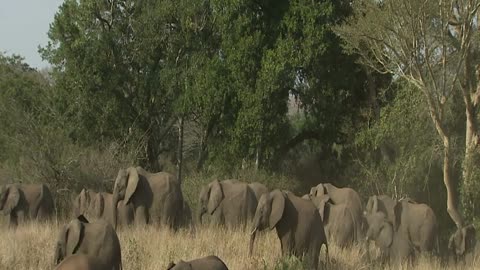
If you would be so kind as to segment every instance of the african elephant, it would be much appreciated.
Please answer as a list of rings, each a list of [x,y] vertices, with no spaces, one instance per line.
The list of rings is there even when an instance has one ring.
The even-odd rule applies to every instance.
[[[394,209],[394,217],[395,222],[393,223],[395,231],[400,231],[406,235],[411,242],[416,251],[427,252],[431,252],[433,249],[437,231],[437,222],[436,217],[432,209],[428,205],[417,203],[409,199],[402,199],[395,204]]]
[[[253,218],[257,202],[254,193],[246,183],[236,180],[229,179],[231,180],[218,181],[218,180],[213,181],[206,186],[202,187],[199,197],[199,202],[198,219],[201,224],[202,217],[206,212],[211,217],[211,221],[215,224],[220,224],[233,227],[241,225],[244,225]]]
[[[408,236],[403,230],[395,231],[392,223],[388,219],[386,215],[382,212],[375,212],[375,213],[366,215],[366,219],[368,224],[367,241],[372,239],[382,252],[382,259],[384,260],[389,259],[391,264],[397,264],[409,259],[413,259],[414,253],[414,249],[412,244],[409,240]]]
[[[268,188],[264,185],[258,182],[252,182],[254,183],[249,183],[248,185],[252,190],[254,192],[257,202],[263,194],[269,192]]]
[[[185,261],[181,260],[176,264],[172,262],[168,265],[167,270],[228,270],[227,266],[225,264],[221,259],[216,256],[209,256],[205,257],[189,261]]]
[[[329,243],[335,242],[338,246],[343,248],[351,245],[357,238],[355,234],[356,232],[357,223],[361,222],[360,220],[356,220],[350,208],[345,205],[347,204],[332,204],[329,194],[327,194],[322,196],[312,198],[312,203],[317,207],[323,222],[327,238]]]
[[[459,229],[457,229],[454,234],[450,237],[449,241],[448,248],[456,262],[462,262],[467,265],[471,265],[474,261],[476,256],[480,259],[480,246],[476,239],[476,230],[473,225],[469,225]]]
[[[151,173],[146,171],[140,167],[131,167],[125,170],[120,169],[114,185],[113,194],[113,205],[117,205],[118,201],[123,199],[125,205],[130,204],[134,210],[134,222],[137,224],[153,224],[158,223],[163,225],[167,225],[173,228],[177,228],[180,224],[183,213],[183,197],[181,189],[181,185],[174,175],[165,172]],[[113,207],[113,223],[116,229],[117,221],[117,208]]]
[[[98,262],[97,260],[86,255],[82,254],[75,254],[67,257],[54,269],[57,270],[103,270],[102,266]]]
[[[313,198],[314,197],[319,197],[325,194],[329,195],[331,203],[335,205],[344,204],[350,209],[354,217],[355,221],[361,221],[356,223],[356,233],[355,233],[357,241],[364,238],[363,234],[364,223],[362,202],[360,197],[358,193],[351,188],[346,187],[344,188],[339,188],[330,183],[324,183],[311,188],[309,195]]]
[[[112,225],[104,221],[98,221],[90,223],[85,217],[81,215],[64,226],[60,232],[58,237],[55,251],[54,262],[55,265],[61,263],[64,259],[73,254],[83,254],[95,259],[96,263],[101,269],[116,270],[122,269],[121,251],[119,239]]]
[[[252,254],[256,233],[267,228],[271,230],[275,228],[281,243],[281,251],[283,255],[294,255],[301,258],[305,256],[309,265],[315,269],[317,268],[321,247],[325,243],[327,257],[328,259],[328,246],[322,221],[318,211],[312,203],[306,200],[296,196],[289,192],[281,191],[277,189],[261,196],[260,200],[256,209],[250,241],[249,254]]]
[[[54,211],[54,203],[52,195],[48,187],[44,184],[8,184],[0,188],[0,209],[5,215],[9,215],[10,226],[15,226],[23,223],[27,220],[39,220],[43,221],[52,218]]]
[[[372,195],[374,196],[370,196],[365,209],[364,214],[365,215],[376,213],[378,211],[382,212],[383,213],[387,216],[388,220],[392,222],[392,224],[395,222],[394,209],[396,203],[393,199],[388,196],[384,195]]]
[[[87,189],[83,189],[74,200],[74,208],[73,212],[75,217],[82,215],[91,220],[103,219],[113,225],[113,221],[112,213],[113,215],[112,204],[113,197],[111,193],[101,192],[97,192]],[[119,200],[117,204],[117,217],[119,225],[128,225],[133,223],[133,205],[129,204],[125,205],[122,200]]]

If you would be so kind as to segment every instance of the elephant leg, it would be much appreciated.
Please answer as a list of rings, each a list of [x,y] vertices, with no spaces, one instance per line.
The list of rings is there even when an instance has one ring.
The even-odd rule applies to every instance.
[[[18,226],[18,218],[16,213],[15,212],[11,212],[9,216],[9,228],[14,228]]]
[[[22,211],[17,211],[16,214],[17,220],[17,224],[24,224],[27,218],[25,211],[21,210]]]
[[[148,215],[146,207],[142,206],[140,206],[135,209],[135,223],[137,226],[140,225],[144,225],[148,224]]]

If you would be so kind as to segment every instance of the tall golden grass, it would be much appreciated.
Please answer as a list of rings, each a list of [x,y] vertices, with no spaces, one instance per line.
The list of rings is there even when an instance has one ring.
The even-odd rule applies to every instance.
[[[195,230],[183,229],[175,231],[147,226],[143,227],[119,229],[118,234],[121,242],[123,267],[127,270],[164,270],[170,261],[187,260],[213,254],[221,258],[230,269],[246,270],[261,269],[300,269],[300,264],[293,258],[282,258],[280,254],[280,246],[279,241],[274,231],[259,234],[257,237],[253,257],[248,256],[249,233],[245,231],[211,227],[200,227]],[[53,258],[54,248],[59,229],[62,224],[48,223],[50,224],[27,224],[14,229],[0,228],[0,270],[14,270],[53,269]],[[370,263],[365,259],[365,252],[358,247],[342,250],[330,244],[330,261],[329,269],[386,269],[381,265]],[[417,269],[422,270],[439,269],[468,269],[462,266],[455,266],[443,267],[438,258],[420,258],[414,266],[393,267],[390,269]],[[321,261],[325,261],[325,252],[322,248]],[[478,266],[473,266],[469,269],[480,269],[480,263],[477,259]]]

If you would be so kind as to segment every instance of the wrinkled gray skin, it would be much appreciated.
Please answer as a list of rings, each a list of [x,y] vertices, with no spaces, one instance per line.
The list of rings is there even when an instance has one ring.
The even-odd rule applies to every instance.
[[[124,200],[124,204],[130,204],[134,210],[134,221],[136,225],[153,224],[157,224],[166,225],[175,229],[179,227],[183,216],[183,204],[184,202],[180,183],[174,175],[165,172],[151,173],[146,171],[140,167],[131,167],[125,170],[120,169],[115,182],[113,192],[113,205],[116,205],[120,200]],[[113,208],[113,216],[115,229],[117,225],[117,208]]]
[[[414,253],[413,245],[410,243],[407,235],[401,231],[395,233],[393,224],[389,221],[384,213],[380,212],[377,212],[373,214],[366,215],[366,219],[369,227],[367,233],[367,241],[371,240],[375,241],[376,246],[379,247],[382,253],[382,260],[388,260],[392,264],[398,264],[404,262],[404,261],[413,259]]]
[[[110,270],[117,270],[122,269],[121,251],[119,239],[112,225],[103,221],[98,221],[90,223],[84,216],[80,216],[63,227],[58,236],[54,258],[54,265],[57,265],[70,255],[77,254],[83,254],[93,258],[101,269]]]
[[[351,188],[346,187],[344,188],[340,188],[336,187],[330,183],[324,183],[311,188],[309,195],[313,198],[316,197],[320,197],[328,193],[332,204],[336,205],[345,204],[346,207],[350,209],[354,217],[355,221],[361,221],[356,223],[356,231],[355,233],[356,239],[354,240],[359,241],[364,239],[364,228],[366,225],[364,224],[363,209],[361,198],[357,192]]]
[[[459,229],[457,229],[454,234],[450,237],[449,241],[448,248],[452,255],[456,263],[464,263],[466,267],[473,266],[475,259],[480,260],[480,245],[476,239],[476,230],[473,225],[469,225]]]
[[[409,239],[417,252],[430,252],[433,250],[435,241],[437,236],[437,219],[432,209],[428,205],[417,203],[409,199],[403,199],[396,203],[394,210],[395,221],[394,226],[395,231],[402,233]]]
[[[113,196],[111,193],[99,192],[98,193],[88,189],[83,189],[75,198],[73,206],[73,216],[75,217],[83,215],[88,219],[93,221],[100,219],[104,220],[114,225],[112,205],[113,205]],[[119,200],[117,204],[117,224],[123,226],[133,224],[134,218],[134,210],[132,204],[124,204],[123,200]]]
[[[374,214],[372,213],[380,212],[384,213],[387,217],[389,221],[393,224],[395,221],[394,211],[394,207],[396,203],[393,199],[386,195],[374,195],[369,197],[369,199],[365,208],[364,215]]]
[[[296,196],[291,193],[281,191],[277,189],[265,194],[261,197],[256,210],[253,225],[253,229],[251,235],[249,253],[252,254],[257,231],[276,229],[277,235],[281,243],[281,251],[284,256],[294,255],[300,258],[305,257],[309,266],[317,269],[321,246],[324,244],[326,247],[327,259],[328,257],[328,246],[323,225],[318,211],[311,202]]]
[[[268,188],[264,185],[258,182],[252,182],[254,183],[250,183],[247,185],[251,188],[255,195],[257,201],[257,203],[261,196],[262,195],[269,192]]]
[[[75,254],[69,256],[58,265],[55,269],[56,270],[103,270],[102,265],[98,263],[95,259],[91,258],[86,255],[82,254]]]
[[[225,264],[221,259],[216,256],[208,256],[206,257],[205,257],[189,261],[185,261],[181,260],[177,263],[175,264],[172,262],[168,265],[167,270],[228,270],[227,266]]]
[[[355,234],[356,232],[355,228],[357,223],[361,222],[360,220],[356,220],[351,211],[345,204],[333,205],[328,194],[318,197],[313,197],[312,202],[318,210],[322,219],[324,226],[326,235],[329,243],[336,243],[337,246],[344,248],[353,244],[356,238]]]
[[[203,215],[206,214],[210,217],[210,221],[214,224],[221,225],[226,225],[230,227],[245,226],[248,221],[252,220],[257,202],[254,193],[246,183],[236,180],[227,180],[221,181],[215,180],[202,188],[199,197],[199,202],[198,219],[201,224]]]
[[[32,220],[43,221],[51,219],[54,213],[54,203],[52,195],[48,187],[44,184],[8,184],[0,188],[0,211],[9,216],[9,226],[14,227],[28,220]]]

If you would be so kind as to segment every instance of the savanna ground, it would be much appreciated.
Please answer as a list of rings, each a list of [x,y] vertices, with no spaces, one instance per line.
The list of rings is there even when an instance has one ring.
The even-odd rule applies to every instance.
[[[273,269],[277,270],[298,269],[303,269],[301,263],[295,258],[280,258],[280,245],[274,231],[257,235],[253,257],[248,257],[249,231],[222,229],[211,227],[200,227],[195,230],[183,229],[176,232],[147,226],[141,227],[120,229],[118,233],[121,242],[123,267],[128,270],[164,270],[170,261],[187,260],[203,256],[214,254],[221,258],[230,269]],[[61,223],[51,223],[49,224],[28,224],[20,227],[15,230],[4,228],[0,229],[0,270],[11,270],[53,269],[52,263],[55,243]],[[439,258],[420,258],[414,267],[385,267],[375,263],[369,263],[366,259],[365,252],[358,247],[342,250],[330,245],[330,252],[331,264],[329,269],[426,269],[480,269],[480,262],[477,258],[476,266],[461,266],[443,265]],[[325,261],[325,252],[322,248],[321,261]],[[372,258],[376,253],[372,249]]]

